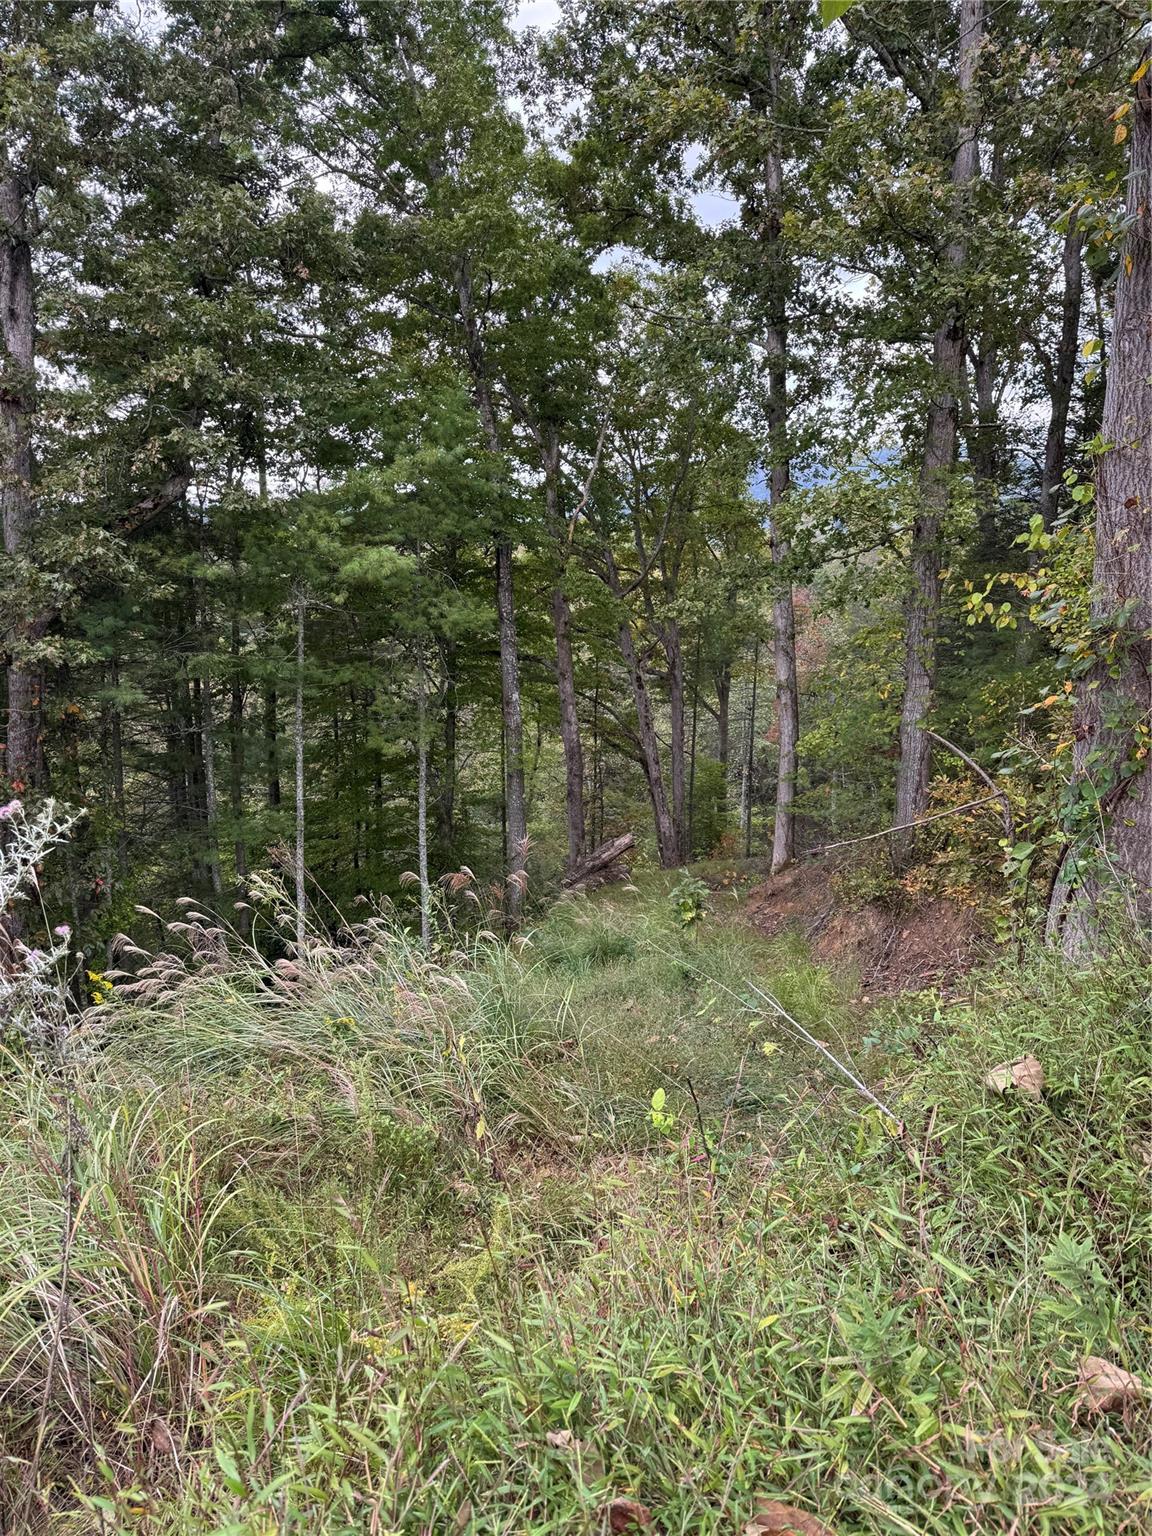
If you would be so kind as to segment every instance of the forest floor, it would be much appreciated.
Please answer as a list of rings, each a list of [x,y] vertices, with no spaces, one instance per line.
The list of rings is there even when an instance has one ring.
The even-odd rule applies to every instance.
[[[977,909],[935,894],[899,904],[867,890],[851,900],[852,864],[824,859],[798,863],[750,891],[747,911],[755,928],[771,938],[790,931],[803,936],[814,960],[856,980],[861,997],[892,996],[933,986],[946,988],[967,974],[986,945]],[[836,889],[837,876],[849,887],[847,896]]]
[[[1132,947],[1077,971],[1047,953],[974,955],[971,922],[935,907],[893,915],[856,873],[812,866],[766,886],[754,866],[712,864],[694,872],[711,887],[698,920],[686,924],[676,876],[651,875],[557,907],[517,946],[474,938],[433,962],[392,927],[372,923],[273,972],[194,910],[169,937],[200,956],[154,963],[134,997],[122,983],[88,1021],[89,1055],[62,1078],[11,1050],[0,1065],[0,1498],[4,1531],[525,1536],[634,1530],[664,1536],[1138,1532],[1152,1523],[1152,1406],[1133,1378],[1150,1379],[1148,962]],[[1043,1093],[989,1091],[985,1073],[1028,1054],[1043,1065]]]

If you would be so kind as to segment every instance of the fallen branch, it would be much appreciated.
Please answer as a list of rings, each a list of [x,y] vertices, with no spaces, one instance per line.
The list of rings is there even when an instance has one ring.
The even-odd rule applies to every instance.
[[[808,857],[814,857],[841,848],[884,837],[895,833],[920,827],[939,820],[990,804],[1002,798],[1001,792],[948,809],[914,821],[889,827],[857,838],[849,839],[819,846],[808,851]]]
[[[1002,818],[1006,838],[1010,846],[1015,844],[1016,840],[1010,801],[1006,791],[998,789],[993,779],[974,759],[956,745],[934,731],[926,730],[925,734],[961,760],[1002,800]]]

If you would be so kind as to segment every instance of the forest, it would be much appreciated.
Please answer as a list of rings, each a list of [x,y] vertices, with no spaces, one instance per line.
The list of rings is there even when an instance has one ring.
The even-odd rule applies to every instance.
[[[557,1533],[1106,1536],[1152,1522],[1152,1055],[1152,11],[1129,0],[0,0],[0,1534]]]

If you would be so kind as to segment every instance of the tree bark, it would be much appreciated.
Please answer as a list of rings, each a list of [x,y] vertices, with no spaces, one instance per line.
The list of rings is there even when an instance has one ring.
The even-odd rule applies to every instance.
[[[294,601],[296,642],[295,651],[295,688],[293,734],[295,806],[295,842],[293,866],[295,894],[296,942],[298,956],[303,954],[306,932],[305,839],[304,665],[305,655],[305,596],[302,590],[297,590]]]
[[[965,380],[965,320],[962,304],[953,304],[933,335],[932,360],[938,391],[928,410],[920,483],[920,508],[913,524],[911,556],[911,586],[905,606],[905,674],[899,734],[900,754],[896,783],[895,828],[919,820],[927,807],[931,767],[931,741],[924,728],[934,700],[941,590],[942,526],[949,503],[957,448],[958,406]],[[954,232],[944,256],[949,268],[958,275],[968,262],[968,243],[964,214],[968,189],[979,172],[978,139],[979,100],[975,81],[984,28],[983,0],[961,0],[958,54],[958,82],[963,108],[959,142],[951,168]],[[892,857],[897,866],[906,864],[912,855],[914,832],[900,831],[892,836]]]
[[[775,807],[771,872],[776,875],[795,858],[795,827],[794,806],[798,765],[799,709],[793,592],[790,582],[773,602],[775,699],[778,740],[778,770]],[[787,541],[777,536],[774,520],[770,532],[772,562],[779,567],[788,559],[789,551]]]
[[[1068,422],[1078,354],[1083,287],[1082,258],[1084,236],[1075,211],[1069,216],[1069,224],[1064,241],[1062,263],[1064,277],[1061,313],[1061,330],[1056,359],[1050,382],[1050,415],[1046,435],[1040,490],[1037,507],[1046,531],[1050,531],[1055,519],[1066,454]]]
[[[282,800],[282,792],[279,765],[278,695],[275,689],[269,687],[264,690],[263,722],[266,786],[266,797],[269,808],[278,809]]]
[[[726,663],[716,672],[714,680],[717,699],[717,755],[724,773],[724,783],[726,796],[728,786],[727,782],[730,763],[730,709],[731,687],[731,667]]]
[[[444,640],[442,648],[444,683],[443,760],[439,775],[437,802],[438,835],[443,857],[450,857],[455,839],[455,807],[458,716],[456,670],[456,646],[453,640]]]
[[[420,899],[420,923],[422,943],[427,947],[431,938],[431,896],[429,878],[428,843],[428,739],[426,719],[426,678],[422,656],[418,668],[417,723],[417,856]]]
[[[36,404],[35,377],[35,299],[30,225],[31,193],[19,171],[5,161],[0,170],[0,363],[0,515],[6,556],[13,560],[23,553],[32,529],[34,515],[32,425]],[[38,668],[22,654],[42,636],[47,625],[34,618],[21,622],[7,638],[7,716],[4,767],[11,789],[17,793],[34,786],[40,777]]]
[[[669,774],[671,789],[671,810],[676,846],[675,864],[683,863],[688,856],[687,841],[687,806],[685,744],[686,740],[686,692],[683,657],[679,626],[675,619],[669,618],[663,623],[663,643],[668,665],[669,721],[670,725]]]
[[[751,694],[746,743],[742,792],[742,817],[744,833],[744,859],[751,858],[752,826],[752,780],[755,756],[755,742],[760,644],[758,639],[755,645]]]
[[[1108,904],[1118,898],[1128,917],[1146,932],[1152,929],[1152,784],[1149,779],[1149,708],[1152,701],[1152,173],[1152,72],[1147,71],[1137,85],[1131,119],[1131,151],[1127,211],[1130,221],[1118,273],[1102,431],[1105,445],[1096,472],[1096,528],[1091,611],[1101,655],[1076,687],[1074,773],[1081,792],[1076,802],[1084,821],[1069,828],[1070,842],[1054,892],[1049,924],[1050,936],[1060,935],[1065,953],[1074,957],[1098,947]]]
[[[585,850],[586,826],[584,795],[584,758],[577,702],[570,602],[565,587],[568,541],[561,499],[559,438],[554,429],[546,429],[541,434],[547,519],[556,547],[557,572],[550,598],[550,608],[556,648],[556,670],[559,704],[561,737],[565,768],[568,865],[573,868]]]
[[[211,675],[206,673],[200,683],[201,744],[204,770],[205,835],[209,878],[214,898],[218,901],[222,895],[222,880],[218,834],[218,801],[215,765],[215,715]]]
[[[522,706],[513,574],[513,549],[510,537],[502,532],[496,539],[495,554],[504,755],[505,907],[508,922],[515,926],[522,914],[526,885],[527,838]],[[489,451],[497,456],[502,449],[480,323],[474,306],[470,260],[465,257],[458,262],[456,285],[465,354],[484,437]]]
[[[781,526],[781,510],[790,488],[790,458],[788,442],[788,303],[793,275],[783,247],[783,158],[775,123],[778,111],[779,75],[777,48],[772,46],[768,58],[768,110],[772,124],[765,161],[765,206],[763,237],[768,263],[769,302],[764,341],[768,380],[767,423],[770,462],[769,491],[772,511],[769,523],[770,553],[778,577],[773,605],[775,697],[778,735],[778,765],[771,870],[776,874],[792,861],[796,852],[794,812],[799,730],[799,693],[796,664],[794,600],[791,579],[780,579],[788,564],[791,549]],[[750,837],[750,814],[746,829],[746,846]]]
[[[674,868],[679,864],[679,841],[668,801],[663,775],[652,700],[636,648],[617,566],[610,546],[605,546],[605,561],[609,587],[620,609],[619,640],[630,682],[637,716],[637,727],[643,767],[652,806],[661,867]]]

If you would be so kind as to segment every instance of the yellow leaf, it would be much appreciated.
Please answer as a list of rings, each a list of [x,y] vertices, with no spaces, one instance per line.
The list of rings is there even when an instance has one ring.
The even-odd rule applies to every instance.
[[[1118,121],[1125,116],[1130,109],[1130,103],[1126,102],[1119,107],[1111,116],[1111,120]]]
[[[483,1115],[477,1121],[475,1129],[475,1136],[478,1141],[482,1139],[486,1132],[486,1121]]]
[[[1133,265],[1133,258],[1131,253],[1126,253],[1124,261],[1126,276],[1131,276]]]
[[[1115,129],[1113,140],[1114,144],[1120,144],[1126,139],[1128,131],[1126,126],[1122,123],[1118,123]]]
[[[1138,83],[1148,71],[1152,61],[1152,55],[1143,61],[1133,73],[1130,78],[1130,83]]]

